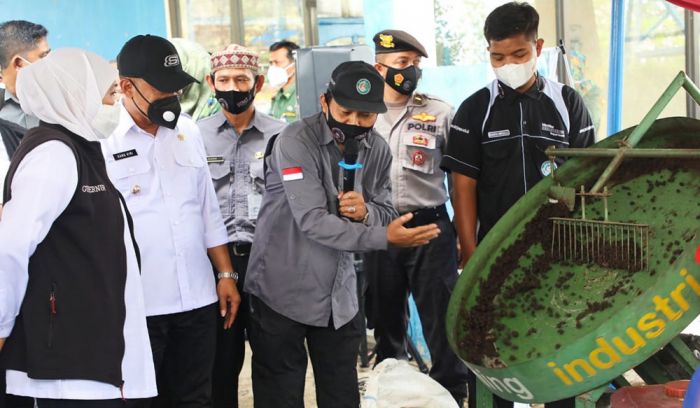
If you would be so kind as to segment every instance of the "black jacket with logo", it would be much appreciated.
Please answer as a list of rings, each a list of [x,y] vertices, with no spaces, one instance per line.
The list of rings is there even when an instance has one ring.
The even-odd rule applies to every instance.
[[[595,142],[594,128],[588,111],[581,97],[573,88],[538,76],[537,81],[530,90],[522,94],[497,81],[473,94],[462,103],[452,122],[448,145],[440,166],[446,171],[454,171],[477,180],[477,203],[479,226],[478,238],[480,241],[514,203],[540,180],[551,173],[551,163],[544,152],[546,148],[553,145],[559,147],[587,147]],[[562,159],[557,159],[558,164],[562,164]]]
[[[126,250],[124,246],[124,225],[121,207],[123,200],[108,178],[99,142],[89,142],[59,126],[42,123],[39,127],[29,130],[14,155],[5,181],[4,196],[6,203],[11,200],[11,181],[23,158],[36,147],[48,141],[59,141],[70,147],[76,158],[78,170],[78,185],[67,207],[53,223],[47,235],[29,258],[27,289],[12,331],[2,352],[3,368],[26,372],[30,378],[51,380],[64,379],[79,379],[92,380],[120,386],[122,382],[121,367],[125,345],[123,334],[126,309],[124,294],[126,279]],[[131,219],[127,212],[127,219],[133,236]]]

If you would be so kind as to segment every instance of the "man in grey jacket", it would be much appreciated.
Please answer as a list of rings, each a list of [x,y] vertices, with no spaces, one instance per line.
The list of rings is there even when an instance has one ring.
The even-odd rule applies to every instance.
[[[402,226],[413,217],[408,214],[391,221],[397,215],[391,204],[390,176],[391,152],[385,141],[372,130],[378,113],[385,112],[383,80],[371,65],[356,60],[340,64],[333,72],[328,90],[320,99],[323,112],[290,125],[280,134],[266,160],[266,191],[260,211],[244,290],[250,294],[250,340],[253,351],[252,373],[255,407],[303,407],[303,392],[307,362],[306,341],[314,370],[318,408],[359,407],[356,362],[362,331],[361,316],[358,312],[356,281],[351,252],[385,249],[390,245],[409,247],[426,244],[440,232],[435,224],[409,229]],[[357,147],[357,164],[353,166],[344,154]],[[356,171],[356,179],[353,185],[347,186],[347,171]]]

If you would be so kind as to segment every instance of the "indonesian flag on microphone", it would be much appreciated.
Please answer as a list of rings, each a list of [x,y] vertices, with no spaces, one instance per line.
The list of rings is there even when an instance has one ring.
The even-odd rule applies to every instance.
[[[302,168],[300,167],[292,167],[288,168],[282,169],[283,181],[288,181],[299,180],[303,179],[303,175]]]

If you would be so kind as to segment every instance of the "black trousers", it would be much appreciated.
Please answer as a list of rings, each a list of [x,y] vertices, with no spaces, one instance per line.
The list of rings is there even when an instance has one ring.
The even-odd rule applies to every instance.
[[[233,244],[229,244],[229,253],[234,269],[239,275],[237,287],[241,296],[241,300],[236,319],[232,327],[228,330],[223,329],[224,319],[219,316],[217,320],[216,347],[216,356],[214,366],[212,384],[212,395],[214,408],[238,408],[238,379],[243,366],[245,355],[245,338],[248,327],[248,312],[249,308],[247,295],[243,291],[250,250],[250,246],[237,246],[235,251]]]
[[[256,297],[250,296],[250,344],[253,350],[252,365],[254,408],[304,408],[303,398],[307,363],[307,351],[305,347],[305,340],[308,347],[308,353],[313,367],[318,408],[358,408],[360,404],[356,367],[359,347],[362,334],[362,317],[359,313],[355,318],[341,328],[308,326],[289,319],[277,313]]]
[[[425,246],[405,249],[391,248],[387,251],[372,252],[365,255],[365,267],[369,286],[370,302],[367,306],[375,329],[374,335],[376,340],[377,363],[386,358],[407,359],[406,335],[408,318],[407,303],[409,292],[413,294],[420,317],[424,335],[431,355],[432,365],[429,375],[457,398],[466,398],[467,368],[450,348],[446,336],[445,317],[450,296],[457,278],[456,235],[449,218],[443,217],[436,222],[441,231],[440,235]]]
[[[154,401],[149,400],[139,406],[144,407],[150,406],[188,408],[211,407],[212,373],[214,363],[216,344],[216,325],[219,314],[218,303],[190,311],[166,315],[146,317],[160,396]]]

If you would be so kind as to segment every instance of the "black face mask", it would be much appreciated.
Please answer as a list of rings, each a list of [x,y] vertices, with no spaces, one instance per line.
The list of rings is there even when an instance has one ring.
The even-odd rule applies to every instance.
[[[224,109],[233,114],[239,114],[247,110],[253,102],[255,97],[255,87],[246,92],[237,91],[233,90],[229,91],[222,91],[216,90],[215,92],[216,98],[219,103]]]
[[[330,112],[330,108],[329,106],[326,119],[332,134],[337,143],[343,144],[347,138],[354,138],[361,140],[366,137],[373,128],[373,126],[365,127],[341,123],[334,119]],[[327,95],[326,100],[330,103],[330,99]]]
[[[391,88],[404,95],[411,95],[416,90],[418,81],[422,75],[422,70],[412,65],[403,69],[397,69],[383,64],[382,65],[388,69],[385,81]]]
[[[171,129],[175,129],[181,110],[181,106],[178,97],[174,95],[158,99],[152,102],[147,99],[140,91],[133,82],[132,83],[139,94],[145,101],[149,103],[148,112],[144,113],[138,105],[134,102],[135,107],[154,124]]]

